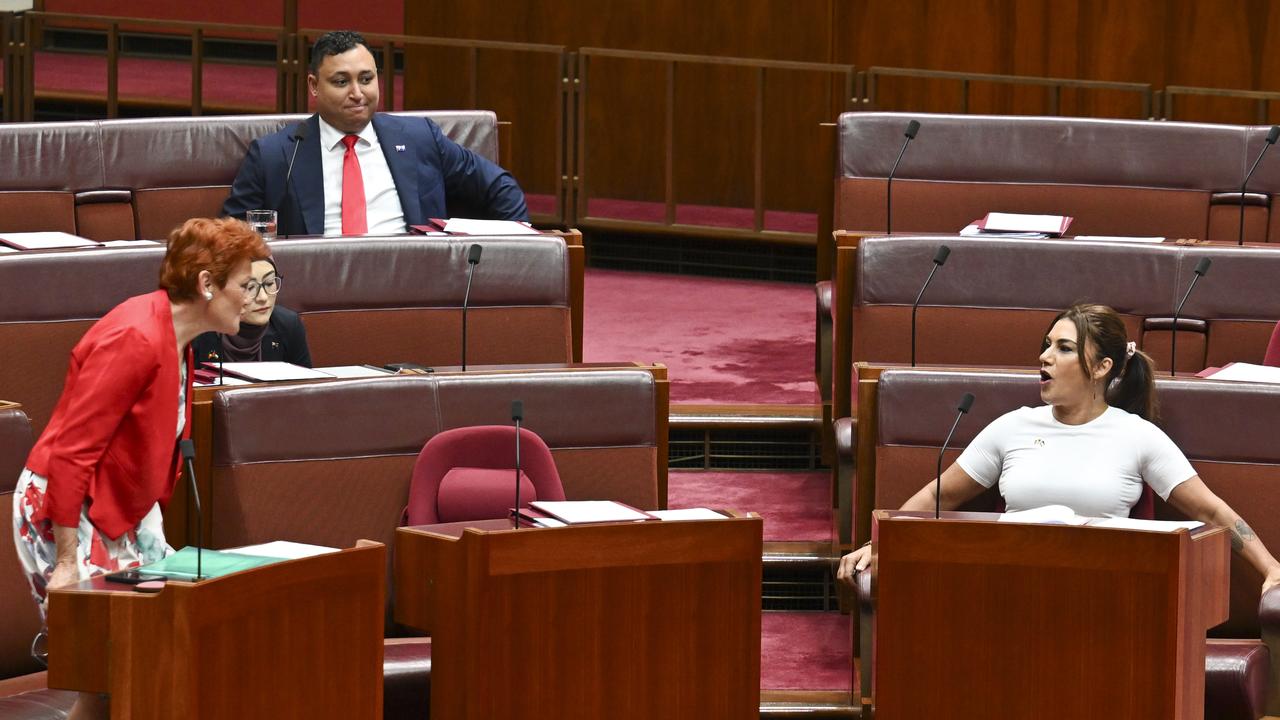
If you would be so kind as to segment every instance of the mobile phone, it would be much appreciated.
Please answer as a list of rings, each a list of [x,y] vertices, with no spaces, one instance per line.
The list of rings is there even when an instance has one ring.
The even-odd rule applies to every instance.
[[[108,574],[104,577],[107,581],[132,585],[136,585],[143,582],[160,581],[164,581],[168,578],[162,575],[151,574],[142,572],[135,568]]]

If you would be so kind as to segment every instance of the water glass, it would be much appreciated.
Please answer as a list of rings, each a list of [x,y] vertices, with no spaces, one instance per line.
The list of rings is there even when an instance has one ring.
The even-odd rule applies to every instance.
[[[246,213],[246,220],[253,230],[261,235],[264,240],[268,241],[275,240],[277,231],[277,212],[274,210],[251,210]]]

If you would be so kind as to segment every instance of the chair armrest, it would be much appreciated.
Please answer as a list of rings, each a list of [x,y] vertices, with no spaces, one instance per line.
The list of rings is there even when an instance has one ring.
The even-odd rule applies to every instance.
[[[1270,663],[1270,667],[1266,693],[1266,715],[1271,716],[1280,715],[1280,587],[1271,587],[1260,599],[1258,613],[1262,639],[1270,653],[1270,657],[1277,660]]]

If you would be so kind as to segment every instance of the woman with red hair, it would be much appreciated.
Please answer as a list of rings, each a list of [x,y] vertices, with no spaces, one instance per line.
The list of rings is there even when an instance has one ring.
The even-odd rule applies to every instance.
[[[48,424],[30,454],[14,494],[15,547],[44,617],[48,589],[161,559],[171,551],[163,536],[162,515],[179,474],[177,441],[190,435],[191,341],[204,331],[237,332],[242,312],[257,290],[250,282],[250,264],[269,255],[264,241],[239,220],[191,219],[171,233],[159,277],[159,290],[127,299],[94,324],[73,349],[63,391]],[[69,718],[106,717],[108,704],[103,696],[82,693]]]

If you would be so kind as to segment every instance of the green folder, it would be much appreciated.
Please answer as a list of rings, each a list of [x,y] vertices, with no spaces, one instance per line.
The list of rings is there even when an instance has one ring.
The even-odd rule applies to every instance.
[[[201,577],[205,579],[216,578],[282,561],[284,559],[223,552],[215,550],[205,549],[201,552]],[[197,575],[197,553],[194,547],[185,547],[172,555],[153,563],[137,569],[142,572],[183,580],[194,580]]]

